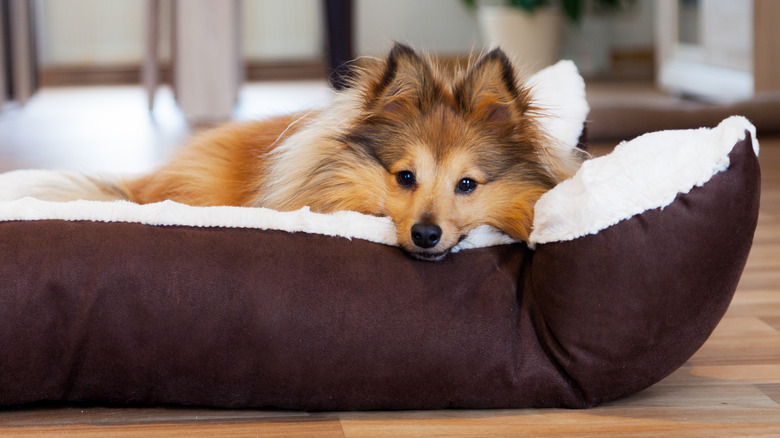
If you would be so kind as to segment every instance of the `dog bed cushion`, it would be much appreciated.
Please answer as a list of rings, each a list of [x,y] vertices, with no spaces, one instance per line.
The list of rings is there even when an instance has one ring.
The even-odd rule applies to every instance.
[[[640,391],[677,369],[703,344],[726,310],[744,266],[755,229],[759,199],[758,145],[753,126],[736,116],[711,129],[651,133],[619,146],[612,154],[588,162],[575,177],[553,189],[540,200],[531,243],[511,243],[494,231],[481,229],[462,250],[434,264],[409,258],[383,236],[393,223],[348,212],[323,216],[306,211],[284,213],[224,207],[197,208],[168,203],[145,206],[94,202],[53,203],[29,198],[0,202],[0,406],[45,401],[83,401],[124,404],[174,404],[231,407],[273,407],[316,410],[550,407],[589,407]]]

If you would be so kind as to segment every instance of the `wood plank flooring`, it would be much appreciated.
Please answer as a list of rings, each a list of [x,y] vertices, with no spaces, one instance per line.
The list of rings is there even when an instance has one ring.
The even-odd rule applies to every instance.
[[[355,437],[444,436],[483,437],[487,436],[688,437],[780,436],[780,137],[762,137],[761,132],[762,204],[753,248],[735,297],[724,319],[704,346],[684,366],[663,381],[638,394],[591,410],[455,410],[433,411],[312,413],[271,410],[231,410],[166,407],[135,408],[69,405],[0,409],[0,436],[16,437],[39,436],[83,437],[126,436],[182,436]],[[102,171],[138,171],[162,161],[186,130],[172,115],[153,122],[132,108],[144,106],[142,92],[123,88],[104,91],[108,96],[79,97],[74,101],[59,95],[56,104],[45,102],[46,94],[29,108],[0,114],[0,171],[21,167],[62,167],[94,171],[109,162],[119,162]],[[90,134],[88,122],[75,126],[75,116],[86,117],[103,108],[94,118],[103,125]],[[120,146],[106,151],[106,142],[116,136],[115,128],[123,132]],[[315,83],[298,98],[305,101],[323,90]],[[106,111],[101,99],[109,99],[111,111]],[[267,101],[257,114],[269,109]],[[604,144],[596,150],[603,152],[608,149]]]

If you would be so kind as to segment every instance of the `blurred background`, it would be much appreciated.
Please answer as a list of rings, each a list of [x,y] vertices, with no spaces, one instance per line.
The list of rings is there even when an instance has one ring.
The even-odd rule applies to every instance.
[[[345,74],[344,63],[353,58],[383,56],[396,40],[455,63],[499,44],[529,73],[562,59],[573,59],[586,79],[591,112],[588,124],[589,140],[596,142],[617,142],[653,130],[713,126],[732,113],[749,117],[764,135],[780,131],[780,29],[780,0],[291,0],[0,0],[1,58],[0,171],[25,167],[134,172],[160,165],[196,129],[229,119],[248,119],[326,105]]]

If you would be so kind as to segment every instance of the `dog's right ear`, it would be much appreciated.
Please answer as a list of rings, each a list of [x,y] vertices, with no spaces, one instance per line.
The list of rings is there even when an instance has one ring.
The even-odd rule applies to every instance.
[[[427,61],[408,46],[396,43],[388,55],[381,78],[376,84],[372,93],[374,98],[373,105],[374,109],[387,114],[396,114],[412,108],[420,108],[430,101],[437,89],[430,66]]]
[[[518,88],[514,69],[509,58],[502,50],[497,48],[486,54],[471,68],[463,81],[457,88],[456,97],[462,108],[471,114],[489,123],[512,123],[521,117],[527,111],[530,100],[526,90]]]

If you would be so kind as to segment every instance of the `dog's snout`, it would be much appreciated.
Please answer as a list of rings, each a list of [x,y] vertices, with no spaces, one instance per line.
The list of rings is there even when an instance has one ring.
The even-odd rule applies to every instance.
[[[440,227],[434,224],[417,223],[411,227],[411,237],[415,245],[421,248],[432,248],[438,243],[442,235],[442,231]]]

